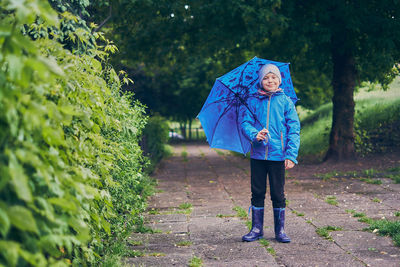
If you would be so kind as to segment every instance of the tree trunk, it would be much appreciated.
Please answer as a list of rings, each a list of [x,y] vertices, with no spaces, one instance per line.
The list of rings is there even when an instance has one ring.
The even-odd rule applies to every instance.
[[[182,122],[178,123],[180,124],[181,133],[182,135],[185,140],[187,139],[186,128],[186,122]]]
[[[354,57],[349,53],[343,53],[343,49],[339,49],[340,46],[332,49],[333,71],[332,83],[334,92],[332,100],[333,104],[333,109],[332,128],[330,134],[329,148],[324,160],[332,160],[341,161],[355,158],[354,133],[354,115],[355,111],[354,92],[356,81],[356,70]]]
[[[192,140],[192,119],[189,119],[189,124],[188,122],[189,130],[189,140]]]

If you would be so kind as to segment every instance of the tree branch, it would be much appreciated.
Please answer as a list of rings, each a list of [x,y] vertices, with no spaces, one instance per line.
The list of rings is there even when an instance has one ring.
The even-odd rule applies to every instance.
[[[112,16],[112,5],[110,4],[109,10],[109,14],[107,18],[102,22],[101,23],[98,27],[93,30],[93,32],[96,32],[100,30],[108,21]]]

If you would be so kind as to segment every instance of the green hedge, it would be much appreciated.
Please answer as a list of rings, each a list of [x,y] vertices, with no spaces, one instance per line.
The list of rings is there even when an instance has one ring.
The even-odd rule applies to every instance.
[[[114,245],[123,242],[135,223],[141,223],[140,212],[144,210],[146,197],[151,193],[151,181],[141,172],[145,161],[138,143],[141,132],[146,122],[143,106],[128,97],[120,95],[120,79],[113,69],[106,64],[109,51],[116,49],[99,35],[105,45],[92,48],[85,54],[77,54],[63,48],[55,36],[34,41],[21,34],[22,25],[31,25],[39,15],[46,22],[43,26],[58,27],[60,21],[73,18],[70,13],[57,14],[46,1],[36,0],[18,6],[12,1],[3,1],[0,6],[0,171],[0,266],[97,266],[112,249]],[[88,38],[89,32],[79,31],[71,35],[71,40],[78,39],[82,45]]]
[[[151,161],[151,163],[147,169],[148,172],[152,172],[156,164],[168,153],[165,146],[168,141],[169,127],[168,123],[166,119],[160,116],[154,116],[150,117],[146,126],[143,131],[142,147],[144,151]]]

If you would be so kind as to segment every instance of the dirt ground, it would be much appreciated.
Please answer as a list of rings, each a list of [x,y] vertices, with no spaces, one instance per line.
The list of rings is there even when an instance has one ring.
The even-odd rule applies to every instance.
[[[396,184],[384,175],[373,178],[381,184],[371,184],[359,177],[349,177],[349,173],[367,170],[376,171],[400,166],[400,153],[372,156],[356,161],[341,163],[301,164],[288,171],[285,190],[288,202],[286,212],[286,231],[293,241],[287,244],[278,243],[274,240],[272,209],[267,195],[264,224],[264,240],[249,243],[241,241],[241,236],[247,233],[249,220],[244,218],[250,203],[250,172],[248,159],[232,155],[230,152],[210,149],[207,144],[174,145],[174,156],[163,161],[154,176],[158,181],[158,192],[151,198],[146,216],[148,222],[147,226],[153,229],[152,233],[136,233],[131,236],[132,249],[141,257],[126,258],[127,266],[321,266],[400,266],[400,248],[395,246],[391,238],[364,229],[370,225],[360,221],[356,214],[365,214],[363,218],[399,220],[398,213],[400,209],[400,184]],[[324,231],[328,227],[336,231]]]
[[[289,171],[298,178],[302,178],[311,177],[316,174],[329,173],[335,171],[343,172],[356,171],[361,171],[370,169],[379,170],[386,170],[386,169],[400,166],[400,151],[393,152],[382,154],[372,154],[365,157],[360,157],[356,160],[347,161],[338,163],[333,161],[329,161],[320,163],[312,163],[302,162],[292,170]]]

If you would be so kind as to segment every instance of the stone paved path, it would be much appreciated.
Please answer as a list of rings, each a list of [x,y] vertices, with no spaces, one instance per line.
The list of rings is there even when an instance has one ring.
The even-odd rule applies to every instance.
[[[393,266],[400,267],[400,248],[395,246],[390,238],[381,236],[362,230],[369,225],[358,221],[348,210],[365,213],[368,217],[376,219],[382,218],[395,219],[395,212],[400,211],[400,184],[395,184],[389,179],[382,178],[383,185],[368,184],[357,179],[331,179],[324,181],[320,178],[302,176],[300,166],[289,172],[286,184],[286,196],[288,200],[286,231],[293,241],[287,245],[274,241],[272,210],[270,201],[266,200],[264,242],[241,242],[241,236],[247,232],[246,219],[240,218],[234,208],[248,211],[250,198],[249,165],[248,159],[232,155],[228,152],[211,150],[207,145],[181,145],[175,147],[174,156],[163,161],[154,176],[158,181],[159,192],[151,198],[149,205],[148,225],[157,232],[144,234],[138,233],[132,235],[132,249],[143,252],[144,256],[125,260],[129,266],[188,266],[194,257],[200,258],[204,266],[239,266],[376,266],[382,267]],[[329,240],[317,234],[316,229],[328,226],[340,227],[341,231],[331,231]],[[325,200],[328,196],[337,201],[337,205],[328,204]],[[183,203],[191,203],[192,209],[185,209]]]

